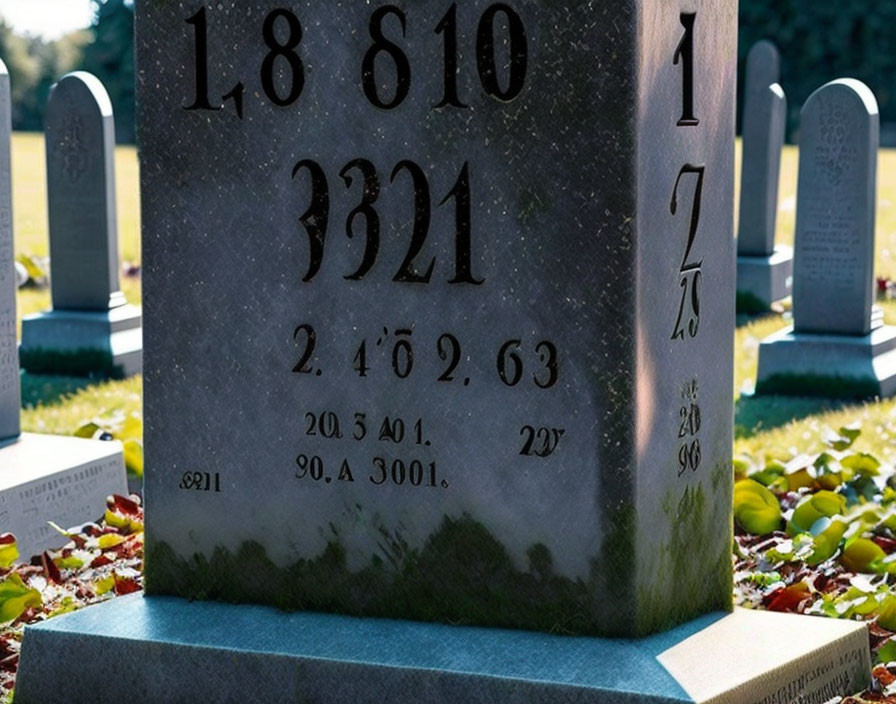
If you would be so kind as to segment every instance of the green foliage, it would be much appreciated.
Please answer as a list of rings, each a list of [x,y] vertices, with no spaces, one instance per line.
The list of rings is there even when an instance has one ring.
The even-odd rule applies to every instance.
[[[772,492],[760,483],[752,479],[745,479],[735,484],[734,493],[734,519],[744,530],[756,534],[762,534],[769,533],[779,528],[781,523],[781,509],[777,499]]]
[[[871,0],[857,0],[847,3],[828,0],[741,0],[739,14],[739,83],[743,83],[743,69],[748,51],[756,41],[766,38],[774,42],[782,53],[782,85],[788,97],[789,117],[789,132],[792,136],[798,128],[799,110],[811,93],[826,82],[842,77],[854,77],[866,82],[878,98],[883,122],[896,122],[896,52],[892,51],[893,29],[896,24],[896,4]]]

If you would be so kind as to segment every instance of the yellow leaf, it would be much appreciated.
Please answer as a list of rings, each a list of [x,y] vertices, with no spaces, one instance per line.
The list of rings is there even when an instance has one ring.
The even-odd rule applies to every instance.
[[[109,549],[117,546],[125,542],[126,538],[120,534],[109,533],[100,536],[98,539],[98,544],[101,550]]]
[[[781,521],[781,510],[777,498],[764,486],[758,482],[751,479],[744,479],[736,483],[734,489],[734,518],[743,529],[755,535],[763,535],[779,528]]]
[[[17,543],[13,540],[12,542],[0,544],[0,568],[7,569],[19,558],[19,552],[17,547]]]
[[[114,575],[108,575],[108,576],[100,579],[95,582],[95,590],[97,595],[102,595],[107,593],[114,588],[115,580]]]
[[[14,620],[30,607],[40,607],[42,603],[40,592],[26,585],[18,574],[12,573],[0,583],[0,622],[9,622]]]

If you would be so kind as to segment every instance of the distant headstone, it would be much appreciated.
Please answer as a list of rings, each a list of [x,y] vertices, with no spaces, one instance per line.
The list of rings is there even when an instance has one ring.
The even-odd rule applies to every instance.
[[[121,377],[141,371],[141,314],[139,309],[128,304],[120,290],[115,197],[114,157],[114,126],[111,102],[101,82],[89,73],[77,72],[64,76],[52,89],[46,108],[47,178],[50,235],[52,310],[23,320],[22,365],[32,372],[107,374]]]
[[[794,331],[856,335],[867,335],[871,329],[873,293],[877,153],[878,149],[878,112],[876,100],[869,89],[857,81],[847,79],[832,82],[810,96],[801,113],[801,145],[795,240]]]
[[[113,493],[127,494],[127,486],[121,443],[25,433],[20,435],[20,402],[19,366],[16,344],[16,316],[12,233],[10,147],[11,130],[9,77],[5,66],[0,61],[0,532],[11,532],[16,536],[20,553],[26,558],[66,541],[47,522],[52,521],[65,527],[95,520],[103,514],[106,496]]]
[[[67,646],[91,653],[126,639],[127,680],[142,683],[165,669],[171,688],[146,686],[146,701],[179,693],[251,692],[319,702],[522,701],[721,701],[725,696],[694,683],[688,667],[711,642],[709,615],[654,641],[559,637],[482,626],[600,635],[632,635],[661,630],[710,610],[731,608],[731,402],[734,316],[733,119],[737,11],[735,0],[563,2],[401,0],[387,4],[223,0],[211,3],[137,2],[144,285],[147,292],[145,395],[147,597],[59,623],[27,653],[33,688],[23,684],[22,704],[55,696],[34,677]],[[831,644],[776,670],[780,678],[742,668],[722,689],[728,701],[773,701],[809,668],[851,680],[867,665],[865,634],[839,626],[808,642]],[[254,604],[189,603],[163,594],[347,614],[282,613]],[[79,685],[94,693],[109,675],[90,663],[79,670]],[[742,641],[777,630],[732,627]],[[705,635],[696,651],[688,635]]]
[[[778,83],[780,58],[777,50],[771,42],[763,40],[754,45],[748,56],[744,92],[742,167],[737,251],[738,255],[737,289],[738,293],[738,309],[748,313],[767,310],[772,303],[790,295],[792,279],[792,250],[788,247],[775,245],[780,162],[786,124],[787,104],[783,90]]]
[[[9,76],[5,66],[0,60],[0,444],[17,437],[20,432],[20,381],[16,329],[16,275],[13,242],[10,156],[11,132],[11,116]]]
[[[864,84],[851,78],[830,82],[811,95],[802,109],[800,164],[796,221],[793,308],[794,326],[763,341],[760,350],[758,389],[798,393],[814,386],[815,392],[833,396],[888,396],[896,392],[896,329],[881,324],[880,315],[872,315],[877,153],[878,149],[878,108],[873,94]]]

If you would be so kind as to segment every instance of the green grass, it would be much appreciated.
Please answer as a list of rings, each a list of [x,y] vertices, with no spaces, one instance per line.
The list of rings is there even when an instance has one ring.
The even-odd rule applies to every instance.
[[[757,318],[742,318],[736,331],[735,379],[734,388],[736,427],[735,451],[739,453],[786,455],[815,445],[827,427],[836,427],[860,418],[864,431],[858,443],[860,449],[873,452],[885,459],[896,462],[896,401],[847,405],[815,398],[759,397],[740,396],[754,387],[759,340],[789,323],[782,315],[773,314]],[[124,410],[127,414],[140,411],[141,379],[92,385],[84,379],[25,376],[23,398],[28,408],[23,415],[23,427],[33,432],[71,433],[86,421]],[[17,253],[44,255],[48,252],[43,138],[39,135],[16,133],[13,140],[13,167],[15,242]],[[138,159],[134,147],[119,147],[116,152],[119,235],[121,260],[140,262]],[[896,150],[882,150],[879,156],[876,267],[878,275],[896,276]],[[783,153],[777,242],[793,244],[798,153],[796,147],[786,147]],[[49,291],[19,290],[18,316],[50,308]],[[122,287],[131,303],[141,303],[140,280],[122,278]],[[896,302],[884,304],[886,322],[896,325]]]

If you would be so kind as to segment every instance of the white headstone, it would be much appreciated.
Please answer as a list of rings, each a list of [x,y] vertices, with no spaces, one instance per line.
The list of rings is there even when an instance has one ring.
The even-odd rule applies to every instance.
[[[20,383],[16,328],[16,273],[14,263],[12,216],[10,158],[11,128],[10,83],[6,67],[0,60],[0,443],[18,436],[20,431]]]

